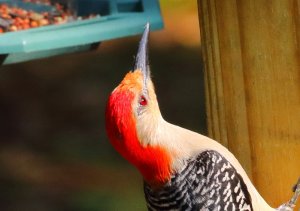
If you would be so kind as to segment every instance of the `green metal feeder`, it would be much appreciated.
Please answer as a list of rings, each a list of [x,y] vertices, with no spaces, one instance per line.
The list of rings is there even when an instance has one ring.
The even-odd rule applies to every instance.
[[[94,49],[102,41],[134,35],[142,33],[145,25],[148,21],[151,25],[151,30],[161,29],[163,26],[158,0],[76,0],[77,7],[76,12],[78,16],[82,16],[90,14],[100,14],[100,16],[84,20],[77,20],[67,23],[59,25],[51,25],[14,32],[8,32],[0,35],[0,61],[2,65],[32,60],[57,55]],[[0,0],[0,3],[12,4],[12,2],[19,7],[32,10],[37,12],[50,11],[54,9],[52,6],[24,2],[21,0],[15,0],[11,1],[5,0]]]

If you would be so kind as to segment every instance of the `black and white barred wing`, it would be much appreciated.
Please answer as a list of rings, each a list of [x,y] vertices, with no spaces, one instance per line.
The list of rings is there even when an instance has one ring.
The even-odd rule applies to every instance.
[[[188,161],[183,169],[172,176],[172,180],[161,189],[157,190],[152,190],[150,186],[145,185],[145,194],[148,207],[149,210],[186,210],[217,211],[232,211],[236,210],[243,211],[252,211],[251,197],[243,180],[234,167],[221,155],[217,152],[211,150],[202,152],[197,158]]]
[[[251,203],[251,197],[245,184],[241,176],[237,172],[235,168],[222,156],[218,152],[214,151],[205,151],[198,156],[196,160],[195,165],[196,172],[189,174],[196,174],[196,178],[194,184],[197,188],[193,191],[195,198],[195,204],[199,204],[201,208],[212,210],[246,210],[250,211],[253,210]]]

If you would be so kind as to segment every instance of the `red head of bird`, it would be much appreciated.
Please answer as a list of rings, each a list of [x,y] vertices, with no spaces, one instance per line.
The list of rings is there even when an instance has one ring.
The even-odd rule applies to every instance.
[[[149,24],[147,24],[138,49],[134,71],[129,72],[111,94],[108,100],[106,111],[106,128],[108,136],[114,148],[126,159],[135,166],[140,171],[144,178],[149,183],[156,184],[163,183],[170,178],[171,170],[171,156],[169,151],[158,143],[158,132],[162,129],[160,124],[163,120],[159,109],[153,84],[151,80],[147,54],[147,47],[149,32]]]

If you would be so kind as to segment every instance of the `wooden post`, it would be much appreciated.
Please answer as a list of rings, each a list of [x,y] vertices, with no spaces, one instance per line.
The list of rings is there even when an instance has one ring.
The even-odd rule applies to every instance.
[[[291,188],[300,175],[300,0],[243,0],[239,1],[233,0],[198,0],[200,24],[205,71],[208,123],[209,135],[228,147],[240,161],[259,191],[270,204],[275,207],[289,199],[292,193]]]

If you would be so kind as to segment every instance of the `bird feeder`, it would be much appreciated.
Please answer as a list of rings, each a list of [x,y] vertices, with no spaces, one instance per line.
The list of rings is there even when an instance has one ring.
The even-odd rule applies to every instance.
[[[158,0],[61,0],[54,1],[36,0],[0,0],[0,5],[7,5],[13,8],[20,8],[31,12],[29,19],[38,19],[40,14],[46,14],[48,18],[55,22],[44,26],[26,29],[14,30],[16,28],[10,28],[5,32],[0,34],[0,61],[2,65],[26,61],[69,53],[89,50],[93,50],[101,42],[107,40],[140,34],[144,31],[144,26],[148,21],[151,25],[151,30],[161,29],[163,26]],[[59,5],[63,7],[67,7],[66,14],[60,14],[65,18],[67,13],[68,18],[65,19],[62,24],[58,24],[54,21],[59,21]],[[0,28],[9,27],[10,21],[4,17],[0,16]],[[23,18],[21,14],[16,14],[9,10],[10,15],[14,16],[14,18]]]

